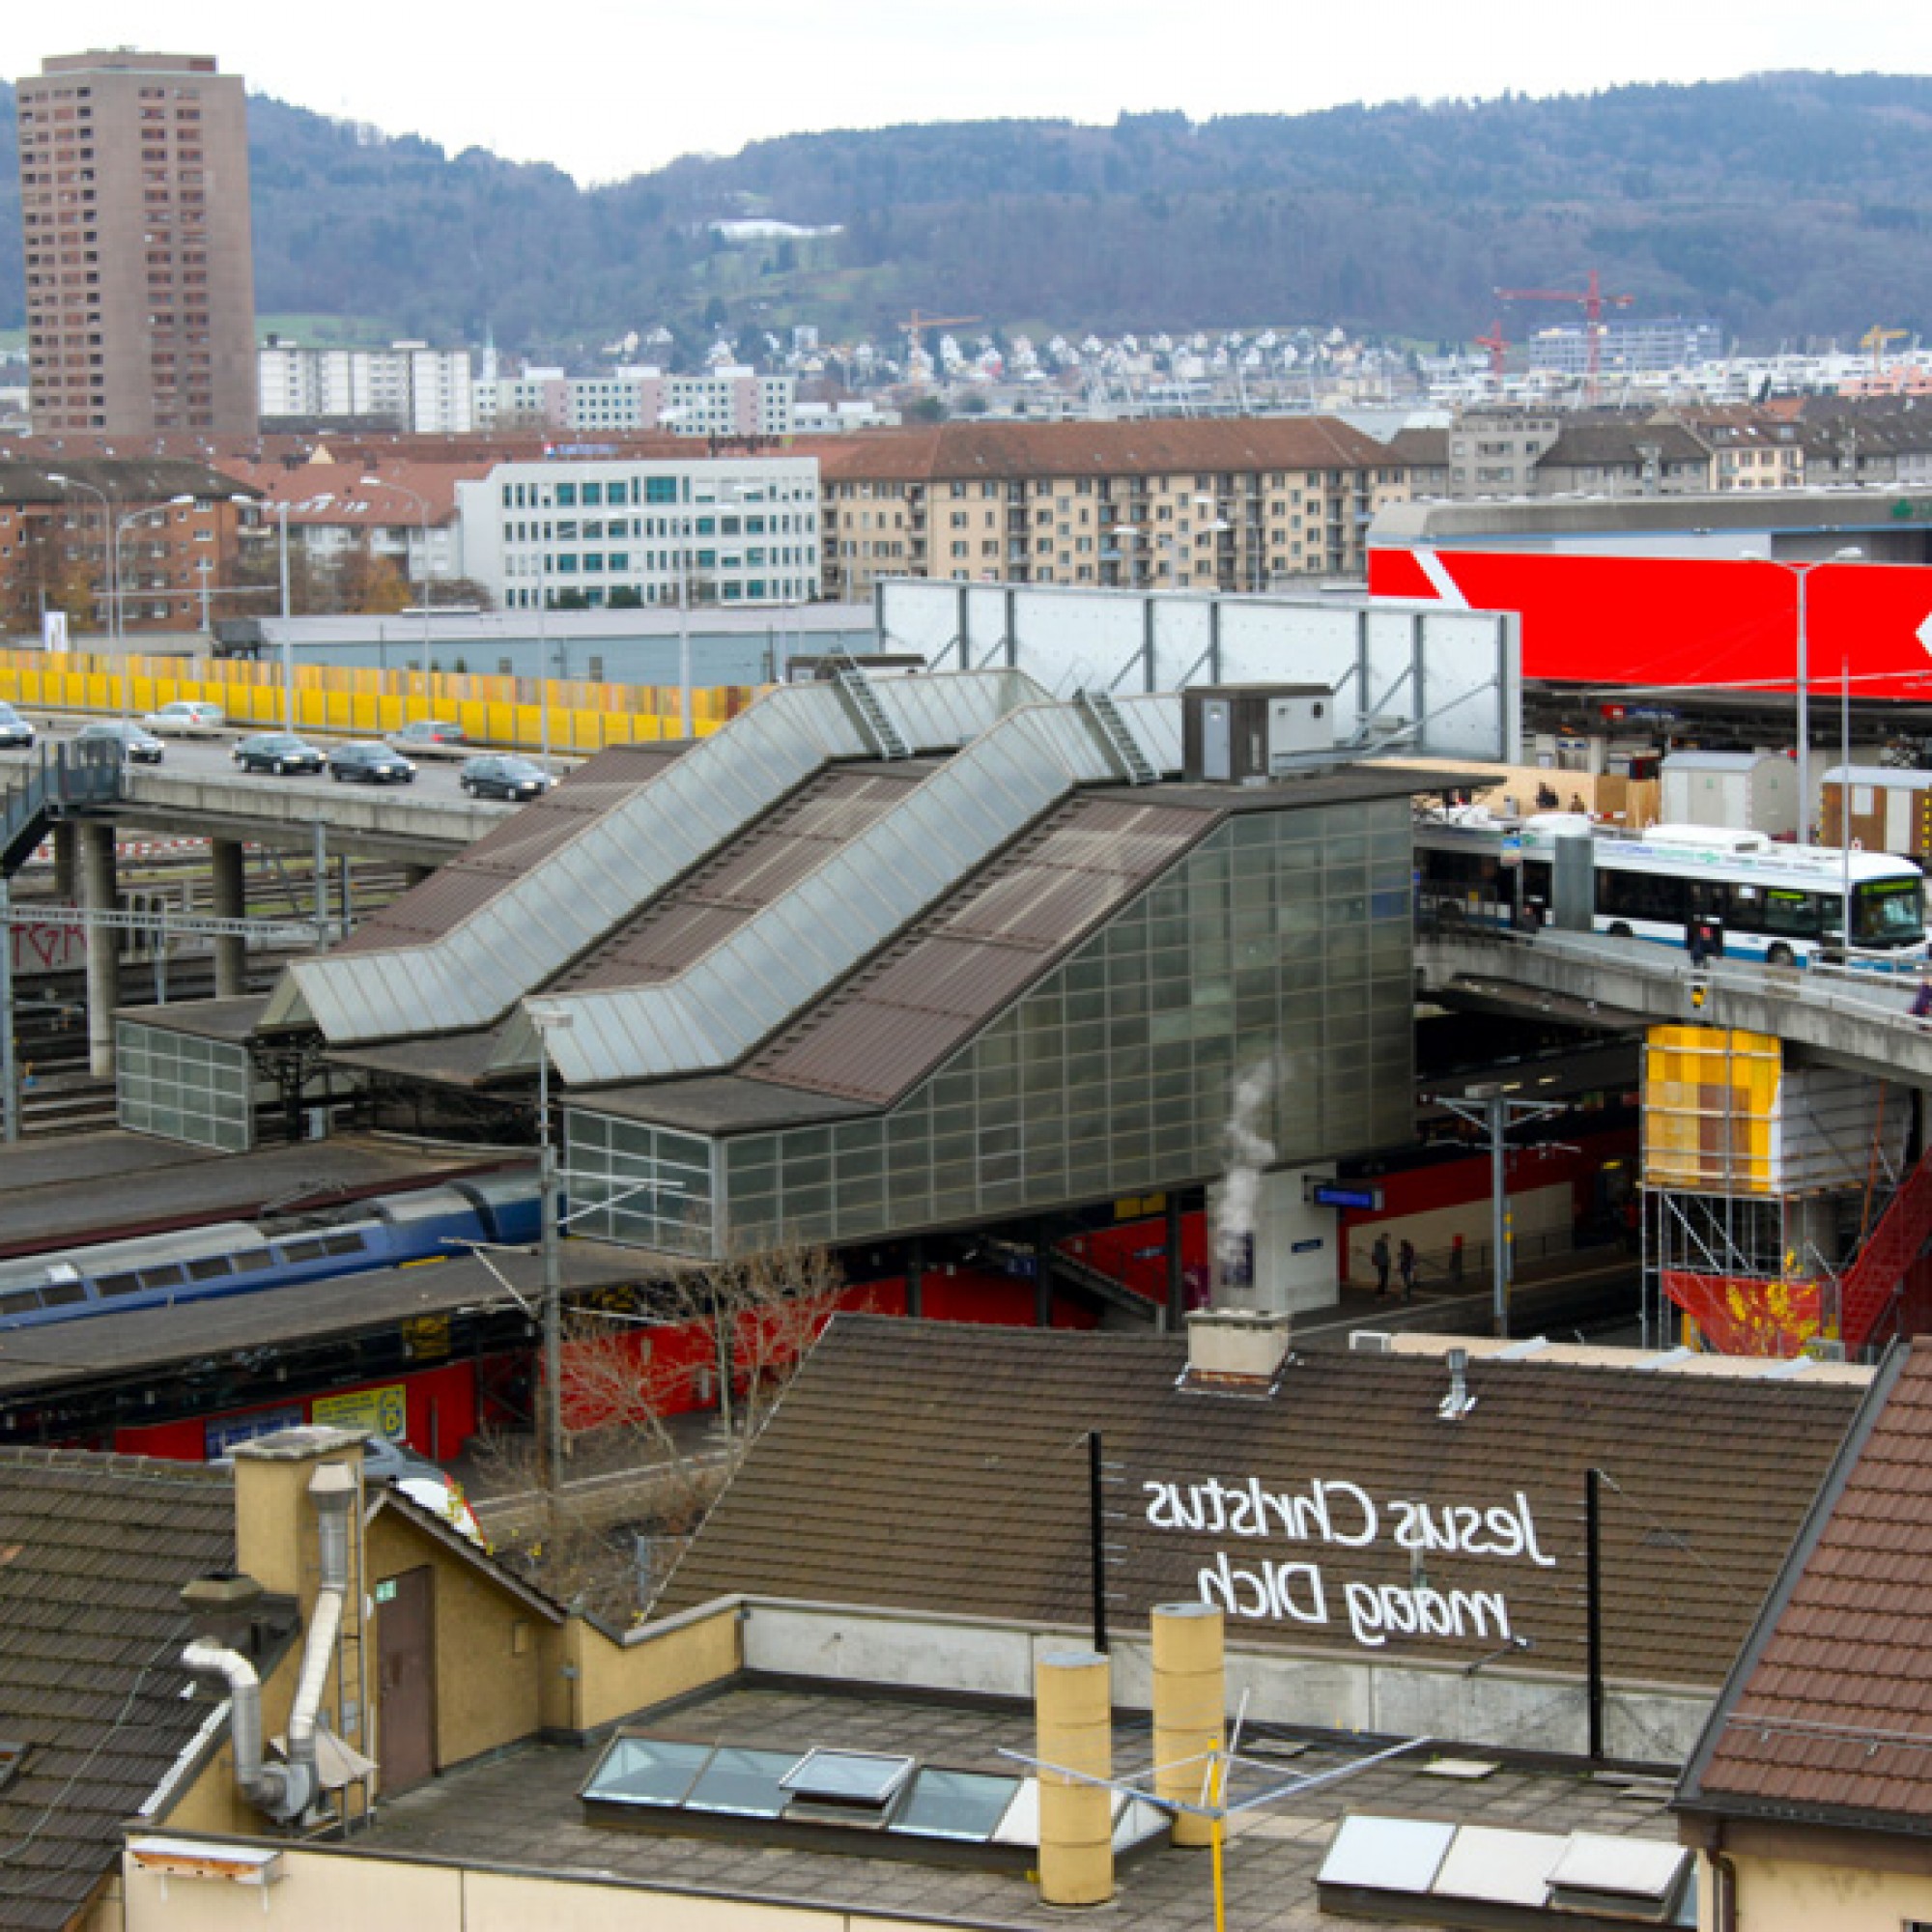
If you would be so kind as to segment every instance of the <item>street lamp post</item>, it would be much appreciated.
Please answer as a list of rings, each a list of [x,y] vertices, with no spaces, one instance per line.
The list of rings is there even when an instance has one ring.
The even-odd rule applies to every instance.
[[[1800,844],[1809,843],[1811,799],[1810,791],[1809,724],[1808,688],[1809,680],[1808,589],[1810,571],[1817,566],[1810,560],[1782,560],[1767,556],[1752,558],[1792,575],[1796,582],[1796,774],[1799,796]],[[1865,553],[1857,546],[1839,549],[1830,560],[1844,561],[1861,560]]]
[[[393,490],[413,501],[419,513],[421,545],[422,585],[420,600],[422,624],[421,668],[425,720],[433,715],[431,609],[433,602],[433,574],[429,528],[429,507],[425,497],[408,485],[374,475],[364,475],[358,480],[363,487]]]
[[[292,633],[289,627],[292,613],[288,538],[289,503],[280,499],[275,505],[278,525],[278,562],[281,620],[283,625],[282,641],[282,672],[284,706],[284,728],[292,732],[295,725],[295,686]]]
[[[122,566],[122,545],[126,532],[141,523],[158,517],[164,521],[169,510],[192,505],[197,500],[192,494],[183,493],[162,503],[132,511],[116,521],[113,538],[113,559],[114,598],[117,615],[116,639],[121,668],[120,696],[124,723],[130,715],[131,677],[128,671],[125,623],[125,576]]]

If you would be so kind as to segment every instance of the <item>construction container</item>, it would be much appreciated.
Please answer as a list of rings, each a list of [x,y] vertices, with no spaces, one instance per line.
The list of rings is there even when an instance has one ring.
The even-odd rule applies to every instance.
[[[1651,1028],[1646,1040],[1642,1098],[1643,1184],[1652,1189],[1718,1195],[1781,1197],[1874,1185],[1887,1192],[1902,1169],[1910,1113],[1906,1089],[1839,1068],[1789,1065],[1776,1036],[1689,1025]]]
[[[1856,765],[1832,767],[1823,778],[1820,802],[1821,844],[1839,846],[1849,792],[1851,836],[1861,849],[1889,853],[1922,862],[1932,856],[1932,772]]]
[[[1672,753],[1662,761],[1662,822],[1760,831],[1774,838],[1792,838],[1799,837],[1800,804],[1795,762],[1781,753],[1690,752]]]

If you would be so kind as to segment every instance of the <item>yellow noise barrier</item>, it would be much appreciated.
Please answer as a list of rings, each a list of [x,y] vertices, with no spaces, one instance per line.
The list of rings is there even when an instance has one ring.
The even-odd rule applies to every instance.
[[[282,668],[270,662],[131,656],[125,662],[102,654],[0,650],[0,698],[22,707],[139,716],[175,701],[212,701],[237,725],[280,726],[286,715]],[[534,749],[542,745],[544,685],[536,679],[437,672],[426,681],[418,671],[302,665],[294,670],[296,730],[377,737],[425,716],[453,721],[475,745]],[[674,688],[552,680],[548,686],[550,746],[560,753],[590,753],[614,745],[681,737],[681,694]],[[708,735],[747,707],[757,694],[753,686],[695,687],[691,702],[695,735]]]

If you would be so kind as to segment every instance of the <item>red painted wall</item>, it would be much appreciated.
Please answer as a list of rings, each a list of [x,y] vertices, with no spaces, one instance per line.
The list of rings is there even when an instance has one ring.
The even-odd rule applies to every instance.
[[[477,1378],[474,1364],[465,1362],[347,1385],[328,1394],[344,1396],[403,1383],[407,1409],[406,1441],[422,1454],[445,1460],[459,1454],[478,1428]],[[112,1446],[118,1452],[173,1460],[203,1462],[209,1427],[298,1407],[305,1420],[313,1420],[313,1400],[291,1401],[217,1410],[203,1416],[160,1424],[126,1427],[116,1431]]]
[[[1425,560],[1406,547],[1372,549],[1368,581],[1371,595],[1456,606],[1432,578],[1432,568],[1444,572],[1468,609],[1520,612],[1523,675],[1537,679],[1644,685],[1703,685],[1792,690],[1796,683],[1797,574],[1767,561],[1437,549]],[[1810,685],[1816,693],[1836,694],[1844,667],[1858,696],[1923,700],[1932,695],[1932,665],[1918,632],[1932,613],[1932,567],[1823,561],[1806,570]]]

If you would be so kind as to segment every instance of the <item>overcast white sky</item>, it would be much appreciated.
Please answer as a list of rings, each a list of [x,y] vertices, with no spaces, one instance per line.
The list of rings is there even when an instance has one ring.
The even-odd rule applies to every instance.
[[[688,153],[732,153],[751,140],[790,131],[1009,116],[1110,122],[1121,109],[1180,108],[1197,119],[1227,112],[1291,112],[1348,101],[1589,90],[1627,81],[1717,78],[1779,67],[1932,73],[1932,4],[1922,0],[1381,0],[1372,6],[1287,0],[595,0],[551,9],[502,0],[329,0],[322,6],[278,6],[259,0],[0,0],[0,72],[18,78],[49,54],[105,45],[213,53],[257,91],[384,129],[559,165],[585,182],[621,179]]]

